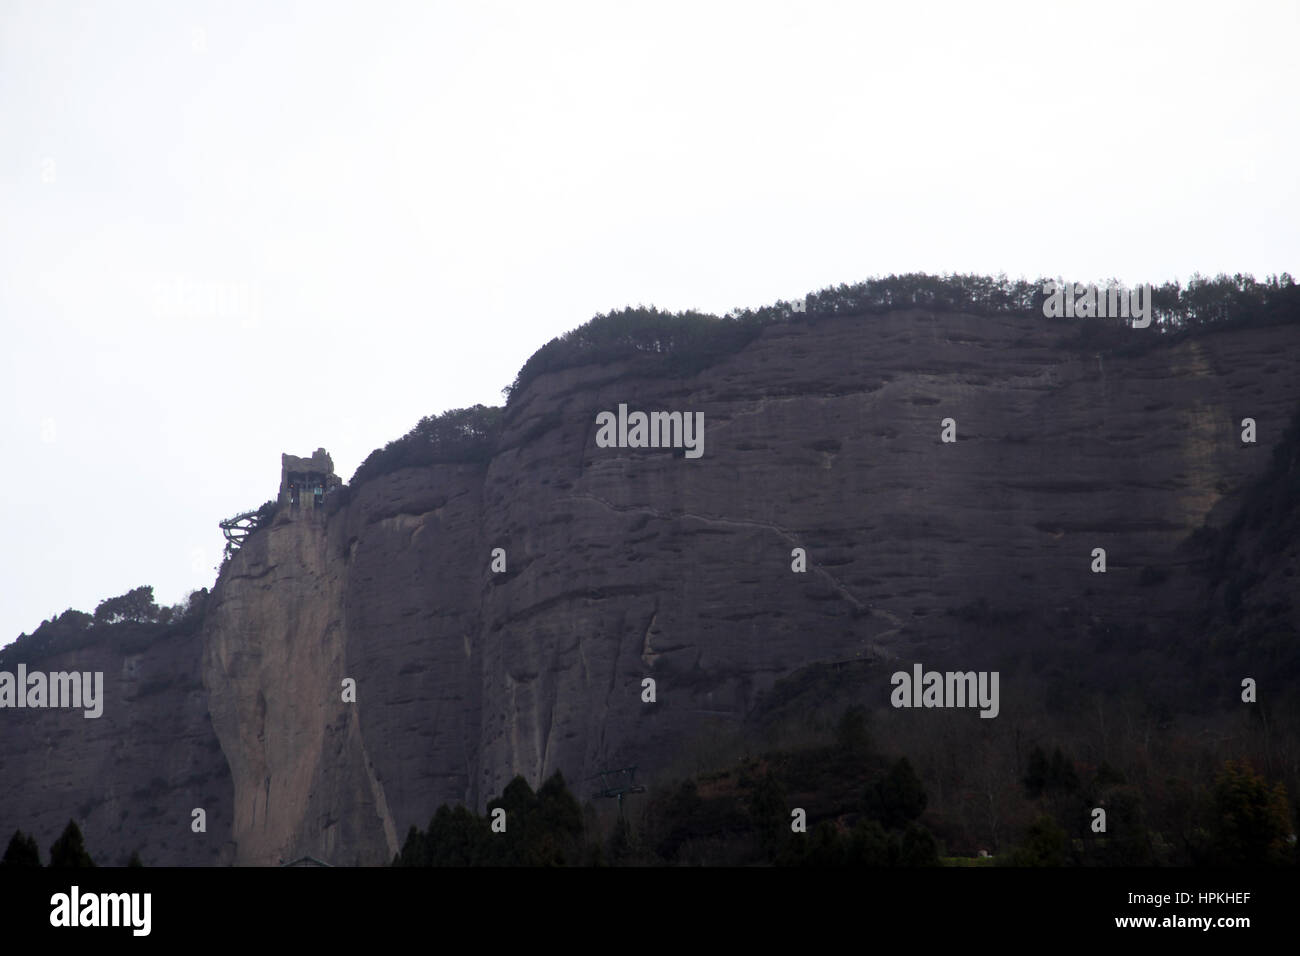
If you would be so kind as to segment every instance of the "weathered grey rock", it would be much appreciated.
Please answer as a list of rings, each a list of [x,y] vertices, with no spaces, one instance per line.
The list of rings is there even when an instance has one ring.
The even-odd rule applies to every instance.
[[[32,670],[104,672],[103,711],[99,718],[85,719],[82,710],[44,709],[0,709],[0,838],[6,842],[17,828],[35,835],[45,864],[49,862],[49,848],[72,817],[78,820],[93,858],[100,866],[123,866],[137,849],[146,865],[219,865],[234,862],[232,783],[229,768],[207,716],[208,696],[202,682],[200,641],[195,637],[156,641],[145,649],[107,640],[90,629],[84,647],[29,659],[7,647],[0,668],[13,672],[20,660]],[[207,833],[192,832],[194,808],[205,809]]]
[[[1185,561],[1179,545],[1204,520],[1223,521],[1248,478],[1260,471],[1300,396],[1300,353],[1295,326],[1223,332],[1125,357],[1081,354],[1057,347],[1069,326],[1039,319],[903,312],[769,327],[746,350],[687,380],[635,377],[625,367],[589,366],[540,377],[510,407],[501,451],[485,466],[443,465],[400,471],[353,489],[345,507],[286,517],[251,538],[222,575],[198,646],[163,667],[202,674],[202,690],[161,698],[150,722],[193,729],[177,742],[158,731],[138,746],[181,767],[219,739],[233,795],[224,819],[235,862],[262,864],[309,855],[334,863],[386,863],[411,824],[425,825],[439,803],[458,800],[480,807],[518,772],[535,783],[559,768],[572,783],[603,769],[637,763],[650,781],[707,722],[739,722],[774,680],[811,661],[878,658],[980,666],[957,610],[974,602],[1142,620],[1156,628],[1175,626],[1196,595],[1192,578],[1176,576],[1158,591],[1134,586],[1142,568]],[[114,732],[68,743],[70,755],[43,762],[33,741],[51,733],[0,714],[0,752],[6,774],[60,809],[42,817],[32,796],[2,798],[0,828],[38,824],[52,835],[74,801],[138,786],[138,766],[104,757],[126,746]],[[596,448],[595,416],[622,403],[632,409],[704,412],[704,457],[691,461],[672,449]],[[125,847],[135,835],[152,846],[169,830],[152,820],[136,831],[137,804],[117,798],[130,818],[94,817],[95,840]],[[181,771],[166,776],[169,806],[189,801]],[[1240,445],[1240,419],[1258,420],[1259,445]],[[1089,573],[1092,548],[1106,548],[1108,573]],[[807,549],[808,573],[791,573],[792,548]],[[940,442],[941,419],[956,419],[957,443]],[[641,702],[642,678],[657,680],[657,704]],[[490,572],[491,549],[506,550],[507,572]],[[356,679],[357,703],[341,702],[342,678]],[[228,858],[196,849],[193,863]]]

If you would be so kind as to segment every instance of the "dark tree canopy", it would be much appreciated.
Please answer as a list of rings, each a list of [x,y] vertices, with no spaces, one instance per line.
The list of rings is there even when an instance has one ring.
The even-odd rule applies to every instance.
[[[500,796],[487,804],[487,816],[481,816],[463,806],[451,807],[445,804],[437,809],[426,832],[412,825],[401,850],[393,864],[397,866],[572,866],[584,863],[582,810],[565,783],[563,776],[557,770],[535,793],[523,776],[516,776],[505,788]],[[506,830],[504,834],[492,832],[493,810],[505,810]]]
[[[950,275],[944,276],[913,273],[872,279],[810,293],[800,310],[786,300],[756,310],[738,309],[723,317],[695,311],[671,313],[644,306],[601,313],[583,325],[547,343],[527,360],[505,393],[511,402],[538,376],[578,366],[628,360],[636,363],[636,374],[682,375],[694,373],[743,348],[768,325],[783,322],[811,322],[835,316],[869,316],[902,309],[924,309],[980,315],[1041,315],[1046,278],[1009,280],[1006,276]],[[1176,281],[1152,286],[1152,337],[1211,326],[1250,326],[1300,321],[1300,288],[1287,273],[1260,281],[1241,273],[1207,278],[1195,273],[1185,287]],[[1128,320],[1076,320],[1089,338],[1108,327]]]
[[[113,624],[126,621],[137,622],[156,622],[159,617],[159,609],[155,601],[152,586],[145,585],[135,588],[120,596],[106,599],[97,606],[94,615],[95,625]]]
[[[41,867],[38,845],[34,837],[19,830],[15,832],[9,843],[3,856],[0,860],[0,866],[15,867]]]
[[[875,783],[867,795],[867,810],[888,828],[901,828],[920,817],[927,805],[927,798],[923,784],[907,758],[903,757],[894,763],[885,777]]]
[[[1287,795],[1281,783],[1271,786],[1248,766],[1229,761],[1215,781],[1213,804],[1212,846],[1213,862],[1219,865],[1242,866],[1275,865],[1290,862],[1294,852],[1288,841],[1292,830]]]
[[[96,866],[85,848],[82,832],[74,820],[69,821],[62,834],[51,846],[49,867],[54,868],[87,868]]]
[[[494,452],[501,425],[503,408],[478,405],[468,408],[451,410],[436,416],[423,418],[409,433],[372,452],[354,473],[351,484],[355,486],[403,468],[425,466],[438,463],[474,463],[487,461]]]
[[[631,373],[641,376],[679,377],[694,374],[740,351],[771,324],[816,322],[835,317],[871,316],[902,309],[923,309],[979,315],[1042,315],[1045,279],[1030,280],[971,275],[933,275],[913,273],[869,279],[808,294],[799,308],[785,300],[757,309],[736,309],[722,317],[693,310],[672,313],[649,306],[628,307],[604,313],[542,346],[525,362],[505,392],[508,407],[521,396],[526,386],[542,375],[582,366],[629,362]],[[1243,274],[1207,278],[1195,273],[1185,287],[1173,281],[1152,288],[1152,325],[1136,339],[1131,329],[1118,332],[1127,319],[1045,320],[1076,323],[1078,337],[1072,348],[1105,348],[1111,334],[1118,336],[1113,344],[1129,347],[1204,328],[1263,325],[1300,321],[1300,286],[1286,273],[1260,281]],[[356,470],[351,483],[355,486],[403,468],[443,463],[483,463],[498,450],[506,409],[477,405],[421,419],[412,431],[372,452]]]

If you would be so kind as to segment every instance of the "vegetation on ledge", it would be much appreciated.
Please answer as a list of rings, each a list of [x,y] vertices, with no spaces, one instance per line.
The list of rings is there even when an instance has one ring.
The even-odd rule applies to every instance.
[[[983,315],[1033,315],[1041,318],[1046,279],[1029,280],[971,275],[940,276],[916,273],[870,279],[809,294],[799,308],[785,300],[757,309],[736,309],[722,317],[693,310],[672,313],[652,307],[630,307],[602,314],[542,346],[525,362],[505,392],[508,408],[539,376],[582,366],[629,362],[629,374],[645,377],[686,377],[739,352],[771,324],[815,322],[832,317],[869,316],[907,308]],[[1152,288],[1153,325],[1137,334],[1120,319],[1073,319],[1047,320],[1074,325],[1074,336],[1059,343],[1066,348],[1144,348],[1176,336],[1209,329],[1258,326],[1300,321],[1300,286],[1286,273],[1260,281],[1243,274],[1205,278],[1195,274],[1186,286],[1172,281]],[[443,463],[483,463],[496,452],[506,409],[477,405],[423,418],[409,433],[372,452],[353,474],[352,487],[404,468]]]

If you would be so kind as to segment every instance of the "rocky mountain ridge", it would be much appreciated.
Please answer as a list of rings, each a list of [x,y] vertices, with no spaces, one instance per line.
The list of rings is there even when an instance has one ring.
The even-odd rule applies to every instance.
[[[536,784],[557,769],[576,782],[604,768],[637,764],[649,780],[708,728],[741,722],[775,681],[813,662],[861,660],[979,668],[994,649],[973,644],[960,612],[982,602],[1012,619],[1025,608],[1178,628],[1199,591],[1196,577],[1180,573],[1190,533],[1226,520],[1300,402],[1300,353],[1295,325],[1216,332],[1126,353],[1063,348],[1061,325],[1036,317],[909,310],[768,326],[741,350],[685,378],[639,376],[625,363],[583,365],[539,376],[510,400],[498,449],[489,461],[401,469],[350,488],[337,504],[298,518],[283,510],[224,566],[200,629],[165,645],[136,650],[94,645],[25,662],[31,668],[104,671],[107,703],[101,721],[56,711],[0,711],[0,828],[34,830],[47,846],[71,814],[112,861],[138,848],[147,863],[268,865],[307,854],[339,864],[387,862],[410,823],[423,823],[443,801],[481,806],[518,772]],[[597,415],[619,407],[703,414],[703,457],[688,459],[680,449],[598,447]],[[207,833],[191,832],[191,808],[206,808]],[[1255,419],[1259,443],[1242,444],[1240,422]],[[1088,569],[1096,547],[1107,550],[1107,574]],[[791,571],[793,549],[806,549],[807,573]],[[642,701],[644,678],[656,680],[656,702]],[[504,550],[505,572],[490,570],[494,548]],[[355,680],[356,702],[343,701],[343,680]],[[957,441],[942,441],[943,420],[951,418]]]

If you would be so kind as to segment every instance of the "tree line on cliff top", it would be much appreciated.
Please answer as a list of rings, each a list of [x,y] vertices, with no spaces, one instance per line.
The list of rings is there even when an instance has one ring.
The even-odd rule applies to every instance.
[[[30,635],[24,634],[0,651],[0,666],[9,661],[28,660],[41,655],[65,652],[109,639],[123,646],[146,646],[157,640],[196,633],[206,614],[209,596],[207,587],[192,591],[184,601],[170,606],[157,604],[152,586],[143,585],[116,596],[102,600],[91,614],[71,608],[44,621]]]
[[[1032,281],[1001,276],[905,274],[872,279],[808,294],[798,312],[795,303],[783,301],[755,310],[737,309],[723,317],[693,311],[672,313],[642,307],[611,311],[549,342],[530,357],[506,391],[509,400],[541,374],[587,364],[647,357],[663,372],[689,374],[718,357],[735,352],[754,338],[764,326],[781,322],[811,322],[831,316],[868,315],[913,308],[981,315],[1041,315],[1046,278]],[[1241,273],[1207,278],[1195,274],[1186,286],[1174,281],[1152,287],[1154,336],[1215,325],[1255,326],[1300,320],[1300,289],[1288,273],[1261,281]],[[1125,321],[1096,319],[1096,323]]]
[[[523,364],[512,383],[504,389],[508,408],[538,376],[586,365],[630,362],[629,375],[675,377],[693,374],[741,350],[771,324],[816,322],[830,317],[879,314],[905,308],[984,315],[1042,315],[1045,278],[1032,281],[1001,276],[904,274],[872,279],[810,293],[797,311],[795,302],[783,301],[758,309],[736,309],[722,317],[696,311],[668,312],[652,307],[629,307],[602,314],[542,346]],[[1152,288],[1153,322],[1147,330],[1128,329],[1123,344],[1132,344],[1139,333],[1145,344],[1207,329],[1240,328],[1300,321],[1300,288],[1288,273],[1258,281],[1241,273],[1210,278],[1194,275],[1186,285],[1172,281]],[[483,463],[495,452],[506,409],[478,405],[423,418],[409,433],[372,452],[353,474],[354,487],[402,468],[442,463]],[[1068,320],[1078,325],[1080,341],[1093,349],[1107,346],[1101,338],[1107,328],[1124,323],[1123,319]]]

